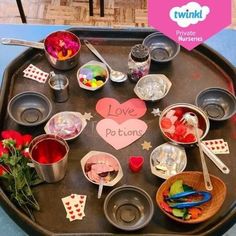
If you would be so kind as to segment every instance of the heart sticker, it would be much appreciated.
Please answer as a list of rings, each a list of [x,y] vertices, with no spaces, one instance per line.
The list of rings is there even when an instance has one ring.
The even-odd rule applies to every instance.
[[[96,129],[98,133],[103,139],[117,150],[121,149],[129,145],[141,137],[145,133],[147,129],[147,125],[144,121],[137,119],[130,119],[120,124],[115,121],[111,119],[103,119],[97,123]]]
[[[96,106],[96,110],[102,117],[112,119],[119,123],[121,123],[129,119],[136,119],[141,117],[146,113],[147,109],[145,102],[137,98],[132,98],[121,104],[115,99],[111,98],[102,98],[97,102]]]

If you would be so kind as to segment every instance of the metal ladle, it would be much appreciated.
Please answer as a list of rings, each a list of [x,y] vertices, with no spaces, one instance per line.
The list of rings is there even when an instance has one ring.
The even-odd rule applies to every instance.
[[[213,188],[210,177],[206,163],[202,148],[198,131],[198,118],[195,113],[191,112],[188,112],[184,114],[182,120],[187,122],[190,125],[194,127],[195,132],[198,145],[200,154],[201,161],[203,173],[205,186],[208,191],[211,191]]]
[[[123,81],[127,80],[127,75],[122,72],[113,70],[103,57],[101,55],[94,47],[91,43],[88,42],[90,41],[84,40],[85,45],[92,51],[94,55],[95,55],[107,66],[110,71],[110,79],[114,82],[125,82]]]

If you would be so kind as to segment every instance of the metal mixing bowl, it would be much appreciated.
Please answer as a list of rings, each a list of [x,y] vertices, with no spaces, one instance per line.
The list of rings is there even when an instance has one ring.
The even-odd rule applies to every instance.
[[[228,91],[224,89],[220,88],[213,87],[204,90],[199,93],[196,98],[196,105],[205,111],[208,116],[210,120],[219,121],[227,120],[228,119],[233,116],[236,112],[236,97]]]
[[[44,95],[38,92],[26,91],[27,92],[20,93],[13,97],[8,104],[8,113],[13,120],[17,123],[24,126],[34,126],[39,125],[43,123],[47,120],[48,120],[52,112],[52,105],[49,99]]]
[[[125,185],[127,186],[122,186],[115,189],[108,194],[104,202],[104,212],[107,219],[111,224],[118,228],[123,230],[130,231],[137,230],[144,227],[151,221],[154,211],[154,206],[152,200],[148,194],[143,190],[137,187],[133,186]]]
[[[159,32],[156,32],[149,35],[143,40],[143,44],[148,47],[150,51],[151,59],[156,62],[167,62],[172,60],[176,57],[180,50],[180,45],[163,34]]]

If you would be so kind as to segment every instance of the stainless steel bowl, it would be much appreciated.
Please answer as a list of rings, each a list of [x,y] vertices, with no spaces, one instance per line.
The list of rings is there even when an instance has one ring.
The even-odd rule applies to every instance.
[[[208,133],[210,128],[210,123],[208,117],[203,110],[196,106],[191,104],[185,103],[176,103],[165,108],[161,113],[159,120],[159,125],[161,132],[166,139],[171,142],[176,144],[180,144],[186,146],[186,147],[197,143],[197,139],[195,142],[188,142],[190,143],[183,142],[179,142],[170,138],[163,130],[161,126],[161,121],[162,119],[170,110],[180,108],[185,110],[185,112],[193,112],[197,115],[199,122],[203,127],[203,133],[201,137],[200,136],[201,141]]]
[[[196,105],[206,112],[210,120],[219,121],[227,120],[228,119],[233,116],[236,112],[236,97],[228,91],[224,89],[215,87],[214,87],[203,90],[197,96],[195,101]]]
[[[8,104],[8,108],[7,108],[9,116],[17,123],[24,126],[34,126],[39,125],[47,121],[49,118],[52,112],[52,105],[49,99],[44,95],[38,92],[26,91],[27,92],[20,93],[13,97]]]
[[[134,186],[126,185],[127,186],[122,186],[115,189],[108,194],[104,202],[104,212],[107,219],[111,224],[120,229],[128,231],[138,230],[144,227],[151,221],[154,211],[154,207],[153,202],[150,196],[143,190],[139,188]]]
[[[159,32],[156,32],[149,35],[143,40],[143,44],[148,47],[150,51],[151,59],[156,62],[168,62],[174,59],[178,54],[180,50],[180,45],[175,42],[163,34]]]
[[[135,94],[141,99],[146,101],[150,101],[154,102],[159,100],[165,97],[168,93],[172,85],[172,84],[168,78],[163,74],[148,74],[140,79],[135,86],[134,89]]]
[[[168,143],[164,143],[153,150],[150,156],[150,165],[152,174],[157,176],[163,179],[168,179],[168,178],[181,172],[186,168],[187,162],[187,158],[186,153],[184,147],[179,146],[181,145],[176,145]]]

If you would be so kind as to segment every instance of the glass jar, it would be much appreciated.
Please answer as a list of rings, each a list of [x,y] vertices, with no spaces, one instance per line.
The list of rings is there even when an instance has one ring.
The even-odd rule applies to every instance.
[[[151,60],[148,47],[145,47],[147,46],[141,44],[137,44],[131,48],[131,51],[129,55],[128,62],[128,76],[132,81],[136,82],[142,77],[148,74],[149,72],[150,64]]]

